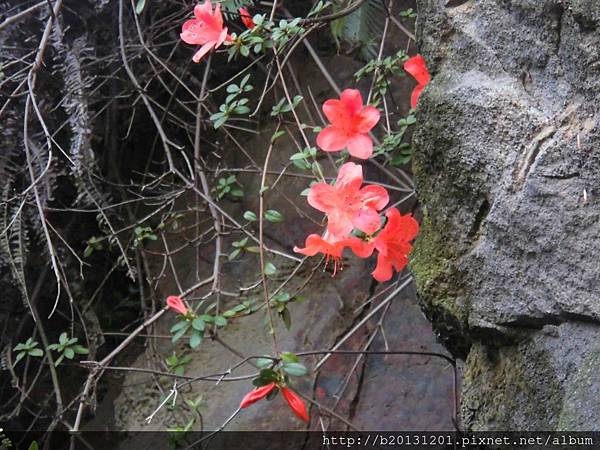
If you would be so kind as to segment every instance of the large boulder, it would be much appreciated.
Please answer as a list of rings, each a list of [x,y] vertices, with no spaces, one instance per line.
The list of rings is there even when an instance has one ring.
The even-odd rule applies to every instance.
[[[600,250],[600,150],[600,3],[590,0],[504,0],[456,1],[424,0],[419,2],[419,44],[433,78],[421,97],[418,109],[418,128],[414,136],[416,181],[424,215],[422,230],[415,247],[412,264],[422,305],[449,348],[467,361],[462,404],[464,425],[471,429],[598,429],[600,425],[600,399],[590,393],[600,391],[598,345]]]

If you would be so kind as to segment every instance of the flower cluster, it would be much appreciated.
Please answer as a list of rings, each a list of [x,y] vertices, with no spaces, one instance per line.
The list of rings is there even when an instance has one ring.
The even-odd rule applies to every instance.
[[[395,272],[401,272],[407,264],[413,241],[419,230],[419,225],[412,215],[402,215],[395,207],[388,207],[390,197],[385,187],[374,184],[364,184],[363,167],[355,162],[346,162],[340,167],[334,185],[323,182],[315,184],[310,188],[307,200],[311,206],[327,216],[327,228],[322,234],[309,234],[303,248],[294,247],[295,252],[308,256],[325,254],[327,264],[332,261],[334,276],[340,267],[344,251],[347,247],[359,258],[368,258],[376,254],[376,266],[371,275],[377,280],[383,282],[390,280]],[[346,149],[350,156],[365,161],[373,155],[373,140],[370,133],[380,120],[380,112],[376,107],[364,104],[361,94],[357,89],[345,89],[338,99],[327,99],[321,108],[329,123],[316,137],[317,146],[324,152],[337,152]],[[298,363],[295,355],[287,354],[285,363],[275,361],[270,369],[263,369],[254,383],[258,387],[244,396],[240,405],[241,410],[264,398],[271,398],[280,392],[296,416],[309,423],[307,408],[301,398],[290,388],[288,375],[303,376],[307,369]],[[194,7],[194,18],[186,21],[182,27],[181,38],[185,43],[201,46],[191,58],[197,63],[207,54],[226,43],[233,49],[240,41],[235,35],[231,36],[224,25],[219,2],[214,8],[210,0]],[[174,343],[183,336],[190,334],[190,345],[193,349],[202,342],[206,323],[222,326],[227,323],[224,317],[204,315],[197,316],[180,297],[169,296],[166,305],[182,317],[171,329]],[[404,68],[418,83],[411,94],[411,107],[415,108],[422,90],[430,79],[423,56],[417,55],[405,61]],[[240,19],[248,30],[260,31],[263,21],[259,14],[253,18],[245,8],[240,8]],[[242,105],[241,100],[229,109],[223,110],[219,120]],[[247,77],[236,90],[246,92]],[[232,101],[236,96],[228,90]],[[296,27],[297,22],[288,25]]]
[[[323,235],[312,234],[307,237],[304,248],[293,248],[297,252],[311,257],[319,253],[325,254],[327,262],[333,261],[334,276],[339,267],[344,249],[349,247],[354,254],[362,258],[368,258],[377,250],[377,265],[372,274],[375,279],[382,282],[391,279],[394,269],[399,272],[406,266],[412,247],[410,243],[418,232],[418,224],[411,215],[402,216],[396,208],[388,208],[382,221],[380,214],[389,202],[389,194],[384,187],[376,185],[363,185],[363,166],[348,161],[340,167],[335,184],[319,183],[312,186],[308,195],[308,204],[327,215],[327,229]],[[360,91],[352,89],[345,89],[339,99],[329,99],[323,105],[323,111],[331,124],[320,132],[317,138],[317,146],[325,151],[337,151],[347,148],[350,154],[359,159],[367,159],[373,152],[373,142],[368,133],[379,122],[380,112],[372,106],[364,106]]]

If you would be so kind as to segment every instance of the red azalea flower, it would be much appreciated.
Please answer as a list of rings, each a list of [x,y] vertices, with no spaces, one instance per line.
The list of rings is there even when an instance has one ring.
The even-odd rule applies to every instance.
[[[405,71],[407,72],[415,78],[418,84],[414,89],[411,96],[411,108],[416,108],[417,102],[422,90],[430,82],[430,75],[427,70],[424,58],[419,54],[405,61],[404,66]]]
[[[281,392],[290,407],[296,416],[305,422],[309,423],[309,418],[307,410],[305,405],[301,398],[293,391],[291,389],[283,387],[281,388]]]
[[[172,309],[182,315],[186,315],[189,311],[189,310],[181,298],[177,296],[169,296],[167,299],[167,305]]]
[[[368,132],[379,122],[380,114],[378,109],[372,106],[363,106],[363,101],[359,90],[347,89],[342,92],[340,100],[330,99],[324,102],[322,110],[332,124],[320,132],[317,137],[317,144],[322,150],[330,152],[342,150],[347,147],[350,154],[358,159],[366,159],[371,156],[373,149],[373,144]]]
[[[369,251],[368,245],[359,239],[353,236],[339,239],[327,231],[323,237],[316,234],[309,235],[306,240],[305,248],[294,247],[294,251],[310,257],[322,252],[326,257],[326,266],[330,260],[333,260],[334,269],[333,276],[337,274],[337,268],[341,266],[341,261],[343,250],[347,247],[351,248],[354,253],[361,257],[369,256],[373,250]]]
[[[412,250],[412,246],[409,241],[412,241],[418,233],[419,228],[419,224],[410,214],[402,216],[396,208],[391,208],[385,213],[388,220],[384,227],[372,241],[372,245],[378,250],[377,264],[375,270],[371,273],[375,279],[381,282],[388,281],[393,275],[392,267],[398,272],[402,270],[408,263],[408,256]]]
[[[337,236],[345,236],[356,228],[368,234],[372,234],[379,229],[381,223],[378,211],[382,209],[387,205],[389,198],[386,189],[380,186],[370,185],[361,188],[363,179],[361,166],[350,162],[344,164],[340,169],[334,186],[323,183],[319,183],[311,187],[308,196],[308,203],[314,208],[327,214],[328,218],[328,228],[331,233]]]
[[[241,19],[244,25],[249,29],[253,29],[255,26],[254,21],[253,23],[252,17],[248,12],[246,8],[241,7],[240,9],[239,7],[239,12],[241,16]]]
[[[273,382],[258,388],[252,391],[245,395],[240,404],[240,408],[245,408],[251,405],[261,399],[267,396],[277,385]]]
[[[183,24],[180,36],[183,41],[189,44],[203,46],[194,55],[192,59],[197,63],[210,51],[217,48],[225,41],[230,41],[233,39],[227,33],[227,27],[223,27],[223,20],[219,3],[215,6],[214,13],[212,7],[211,0],[206,0],[204,4],[195,6],[194,11],[195,19],[188,20]]]

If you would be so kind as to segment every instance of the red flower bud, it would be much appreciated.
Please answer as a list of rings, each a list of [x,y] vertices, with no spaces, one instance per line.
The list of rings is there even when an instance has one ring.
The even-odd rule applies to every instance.
[[[186,315],[189,311],[187,307],[181,298],[177,296],[169,296],[167,299],[167,305],[172,309],[182,315]]]
[[[247,9],[243,7],[239,9],[239,14],[240,12],[241,19],[245,26],[249,29],[253,29],[255,25],[252,18],[247,10]]]
[[[296,416],[305,422],[309,423],[309,418],[307,410],[305,405],[301,398],[294,392],[290,389],[286,388],[281,388],[281,392],[285,399]]]
[[[252,391],[245,395],[240,404],[240,408],[245,408],[251,405],[257,401],[267,396],[276,386],[274,382],[256,389]]]

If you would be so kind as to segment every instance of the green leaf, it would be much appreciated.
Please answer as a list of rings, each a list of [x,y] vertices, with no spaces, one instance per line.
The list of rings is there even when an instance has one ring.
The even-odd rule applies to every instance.
[[[246,211],[243,215],[244,219],[245,219],[252,222],[257,220],[257,217],[255,213],[251,211]]]
[[[267,368],[263,368],[259,373],[259,377],[270,381],[277,381],[278,379],[278,375],[273,369]]]
[[[284,352],[281,354],[281,358],[284,362],[291,363],[297,363],[299,360],[298,356],[293,353],[289,352]]]
[[[287,302],[292,299],[291,298],[290,294],[286,292],[282,292],[278,294],[272,299],[278,302]]]
[[[176,333],[173,336],[171,340],[172,343],[176,343],[177,341],[181,339],[182,336],[186,333],[189,328],[190,325],[189,324],[185,324],[189,326],[187,326],[181,329]]]
[[[73,359],[75,355],[75,353],[73,349],[69,347],[70,348],[66,348],[63,354],[64,354],[65,357],[69,359]]]
[[[213,125],[215,129],[217,129],[223,125],[228,119],[228,116],[223,116],[216,120],[215,119]]]
[[[286,134],[286,131],[282,130],[280,130],[278,131],[272,135],[271,139],[271,143],[273,143],[280,137]]]
[[[274,275],[277,271],[276,267],[271,263],[269,262],[267,262],[264,267],[264,271],[265,275],[270,276]]]
[[[43,352],[41,349],[35,348],[30,350],[29,349],[28,355],[30,356],[37,357],[41,357],[43,356]]]
[[[308,372],[307,368],[303,365],[299,363],[291,362],[293,363],[288,363],[283,366],[283,370],[289,375],[298,377],[303,376]]]
[[[228,260],[231,261],[232,261],[241,253],[241,249],[239,248],[238,248],[234,250],[228,255]]]
[[[214,322],[217,326],[222,327],[226,326],[228,322],[227,321],[223,316],[215,316],[214,318]]]
[[[72,347],[71,348],[78,354],[89,354],[89,350],[83,346],[81,345],[76,345]]]
[[[69,341],[68,340],[67,334],[68,333],[64,332],[59,336],[59,343],[64,345],[65,344]]]
[[[146,1],[147,0],[138,0],[138,1],[135,8],[135,13],[138,15],[140,15],[143,11],[145,7]]]
[[[28,353],[24,351],[19,353],[18,353],[16,358],[15,361],[15,365]]]
[[[189,344],[192,349],[194,349],[198,347],[202,342],[203,337],[201,333],[197,331],[194,331],[191,336],[189,340]]]
[[[31,443],[28,449],[29,450],[38,450],[39,448],[39,447],[36,441],[35,441],[31,442]]]
[[[187,321],[179,321],[171,327],[170,332],[173,333],[174,333],[189,325],[189,322]]]
[[[199,316],[204,322],[209,323],[213,323],[214,321],[213,317],[209,315],[205,314]]]
[[[283,305],[282,304],[283,307],[279,314],[285,325],[288,330],[292,329],[291,328],[291,315],[288,309]]]
[[[194,319],[192,323],[192,327],[196,330],[201,332],[205,330],[205,322],[199,317],[198,317]]]
[[[245,238],[240,240],[232,243],[232,246],[236,248],[243,248],[247,243],[249,238],[247,237]]]
[[[279,223],[284,221],[284,218],[282,214],[275,210],[267,210],[265,213],[265,219],[271,222],[275,223]]]
[[[256,361],[256,365],[260,368],[266,367],[272,364],[273,362],[273,360],[269,358],[257,358]]]

